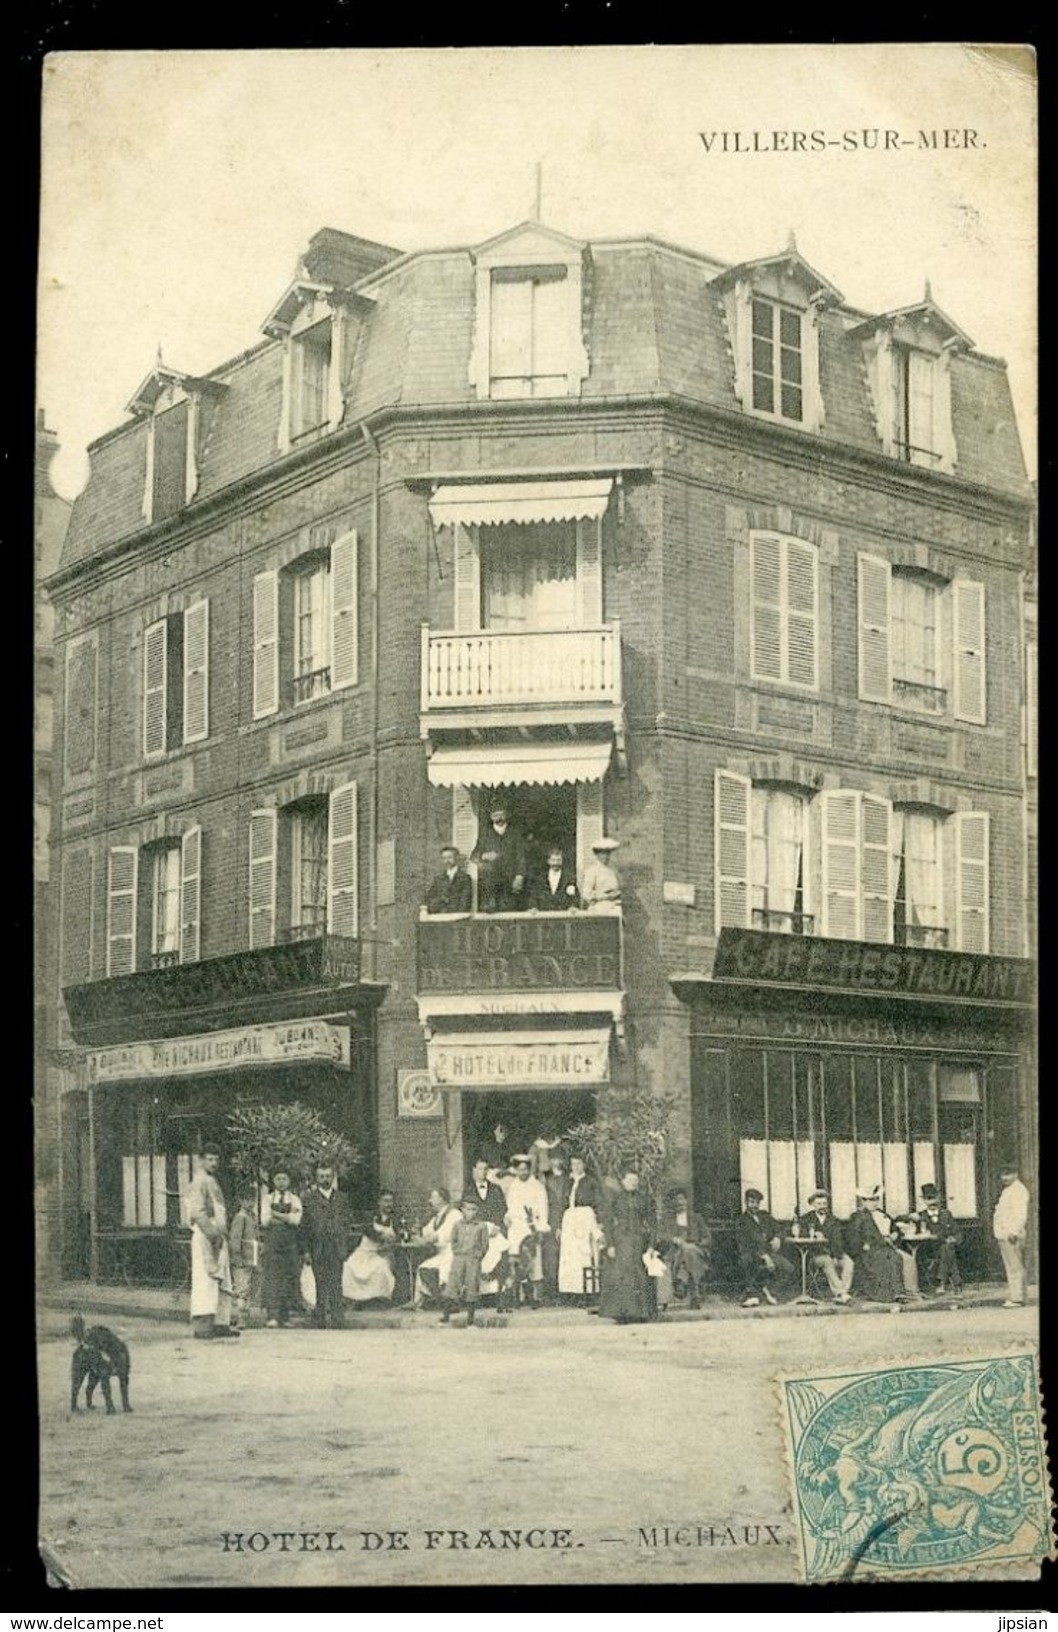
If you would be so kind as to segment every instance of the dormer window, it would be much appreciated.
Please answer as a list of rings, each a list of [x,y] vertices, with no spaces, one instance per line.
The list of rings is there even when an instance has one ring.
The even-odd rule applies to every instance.
[[[971,345],[969,340],[933,302],[928,293],[922,304],[882,315],[854,331],[862,339],[875,411],[876,428],[884,452],[903,463],[952,474],[957,454],[952,415],[951,372],[954,355]]]
[[[344,413],[343,378],[349,351],[349,310],[366,308],[370,303],[367,298],[301,277],[291,285],[264,324],[265,334],[282,341],[282,399],[276,445],[285,453],[300,441],[313,439],[340,426]]]
[[[227,389],[218,381],[194,378],[166,367],[160,360],[128,405],[128,411],[146,423],[145,475],[142,514],[149,525],[178,514],[196,495],[199,480],[198,459],[201,442],[208,427],[208,416],[217,394]]]
[[[332,346],[332,325],[330,320],[323,320],[291,340],[291,442],[326,425],[329,413],[329,382]]]
[[[811,431],[821,430],[824,418],[819,365],[819,326],[822,309],[841,300],[840,293],[807,264],[792,245],[787,254],[730,268],[714,280],[712,287],[721,297],[731,339],[735,368],[735,393],[744,410],[754,416]]]
[[[582,319],[585,245],[534,223],[527,223],[475,251],[476,290],[475,335],[468,376],[480,399],[503,400],[578,395],[588,370]]]

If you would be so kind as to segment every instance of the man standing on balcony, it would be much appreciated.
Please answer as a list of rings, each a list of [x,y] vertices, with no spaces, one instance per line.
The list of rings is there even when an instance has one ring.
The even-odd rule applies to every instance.
[[[427,890],[424,903],[426,914],[436,915],[447,914],[466,914],[472,910],[472,882],[470,876],[462,866],[458,849],[451,845],[444,845],[441,851],[442,869],[431,882]]]
[[[483,913],[521,911],[525,903],[524,891],[526,863],[524,843],[518,830],[509,824],[506,807],[498,802],[490,812],[490,822],[471,857],[478,865],[478,909]]]
[[[600,838],[592,845],[593,859],[585,869],[581,893],[583,906],[587,911],[599,914],[619,912],[621,904],[621,887],[619,878],[611,863],[612,852],[619,847],[618,841],[611,838]]]

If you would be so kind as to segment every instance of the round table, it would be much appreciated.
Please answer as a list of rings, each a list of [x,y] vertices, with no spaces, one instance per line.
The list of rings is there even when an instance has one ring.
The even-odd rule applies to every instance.
[[[940,1238],[930,1233],[917,1232],[913,1234],[903,1234],[897,1231],[889,1237],[898,1250],[910,1250],[912,1258],[915,1264],[915,1279],[916,1291],[911,1295],[920,1300],[924,1297],[919,1284],[917,1269],[917,1256],[919,1248],[923,1245],[935,1242]]]
[[[790,1236],[785,1238],[785,1244],[795,1246],[799,1251],[801,1263],[801,1293],[791,1301],[795,1304],[819,1304],[822,1300],[809,1293],[807,1286],[807,1268],[809,1253],[827,1248],[826,1238],[821,1234],[814,1236]]]

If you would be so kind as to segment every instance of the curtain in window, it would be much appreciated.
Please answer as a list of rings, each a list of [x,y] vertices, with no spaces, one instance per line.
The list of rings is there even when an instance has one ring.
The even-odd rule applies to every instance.
[[[485,628],[498,631],[572,629],[578,626],[576,529],[572,522],[537,526],[505,525],[481,529],[481,572]]]
[[[740,1144],[740,1175],[741,1193],[743,1197],[747,1188],[757,1188],[763,1195],[765,1209],[770,1211],[770,1194],[768,1152],[767,1140],[759,1139],[741,1139]]]
[[[759,788],[753,791],[753,907],[771,914],[791,915],[802,909],[797,896],[803,876],[804,804],[799,796],[771,789]],[[790,924],[770,923],[765,927],[777,929],[790,928]]]
[[[154,869],[154,939],[153,952],[158,953],[176,952],[179,948],[180,928],[179,924],[181,857],[179,848],[173,847],[160,850],[156,853]]]

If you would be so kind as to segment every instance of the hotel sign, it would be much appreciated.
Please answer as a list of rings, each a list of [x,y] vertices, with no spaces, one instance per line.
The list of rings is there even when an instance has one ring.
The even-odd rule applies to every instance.
[[[589,1085],[609,1082],[609,1047],[607,1038],[571,1038],[561,1041],[509,1041],[499,1039],[432,1041],[427,1044],[429,1078],[438,1088],[459,1089],[521,1087],[527,1088],[577,1084]]]
[[[350,1029],[315,1020],[255,1026],[91,1050],[87,1054],[87,1079],[90,1084],[165,1077],[211,1074],[247,1067],[310,1062],[323,1062],[346,1067],[350,1064]]]
[[[836,940],[796,937],[751,930],[722,929],[713,970],[713,980],[853,992],[879,996],[1027,1007],[1033,1000],[1033,969],[1027,960]]]
[[[621,981],[621,918],[588,914],[512,914],[453,919],[421,919],[418,925],[418,989],[419,993],[599,990],[618,989]]]

